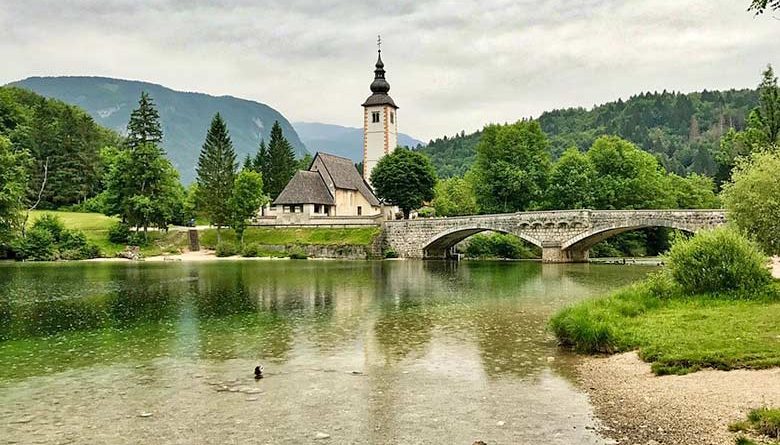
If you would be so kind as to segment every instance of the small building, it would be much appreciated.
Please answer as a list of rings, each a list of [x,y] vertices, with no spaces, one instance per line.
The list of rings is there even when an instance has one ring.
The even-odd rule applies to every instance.
[[[266,214],[287,221],[307,220],[311,217],[377,217],[382,215],[383,211],[382,205],[350,159],[324,153],[317,153],[308,170],[297,172],[275,200]]]

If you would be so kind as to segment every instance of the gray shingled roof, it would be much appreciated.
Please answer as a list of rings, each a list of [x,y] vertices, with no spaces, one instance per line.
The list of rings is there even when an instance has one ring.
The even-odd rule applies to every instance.
[[[347,158],[319,152],[317,155],[322,161],[336,188],[346,189],[359,191],[371,205],[376,206],[381,204],[371,189],[366,183],[354,165],[352,160]]]
[[[335,200],[319,172],[305,171],[302,170],[297,172],[272,204],[279,205],[308,204],[318,204],[335,205]]]
[[[389,105],[395,108],[399,108],[394,102],[392,98],[389,95],[380,93],[374,93],[366,99],[366,101],[362,105],[363,107],[381,105]]]

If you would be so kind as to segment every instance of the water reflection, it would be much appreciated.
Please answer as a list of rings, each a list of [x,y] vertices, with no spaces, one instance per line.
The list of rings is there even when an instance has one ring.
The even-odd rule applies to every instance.
[[[169,427],[215,415],[228,424],[247,415],[242,399],[214,398],[217,383],[255,384],[248,374],[257,362],[266,363],[270,384],[262,380],[264,395],[274,403],[262,405],[271,423],[253,418],[251,426],[237,429],[221,424],[207,430],[194,429],[190,441],[218,432],[264,438],[271,443],[301,443],[301,425],[320,422],[319,428],[337,428],[345,433],[339,443],[359,437],[370,443],[469,442],[495,429],[497,418],[516,427],[493,431],[495,442],[542,441],[574,418],[582,430],[561,429],[559,443],[596,443],[595,434],[583,430],[589,418],[587,401],[551,369],[546,357],[556,354],[555,343],[546,328],[546,319],[562,305],[630,283],[648,273],[648,268],[583,265],[545,265],[521,262],[421,262],[249,261],[200,264],[0,264],[0,422],[23,411],[47,420],[49,397],[68,399],[75,386],[87,391],[69,405],[76,442],[90,436],[81,419],[95,419],[118,431],[111,443],[132,443],[140,430],[131,420],[128,405],[150,411],[149,405],[180,413],[164,423]],[[19,442],[48,441],[39,437],[47,428],[38,425],[11,434]],[[104,393],[124,392],[123,402],[106,408]],[[176,440],[162,429],[149,434],[163,442]],[[216,433],[212,442],[225,442],[226,437]]]

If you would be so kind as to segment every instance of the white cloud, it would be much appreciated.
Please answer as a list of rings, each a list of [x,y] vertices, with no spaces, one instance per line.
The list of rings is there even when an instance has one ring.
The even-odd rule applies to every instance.
[[[481,2],[442,0],[383,2],[289,0],[284,2],[240,0],[229,1],[43,0],[0,0],[0,84],[34,75],[97,75],[146,80],[178,89],[239,96],[270,104],[291,119],[359,126],[362,114],[359,105],[367,96],[375,55],[374,37],[381,32],[385,43],[383,53],[394,98],[400,106],[401,130],[425,139],[481,127],[484,123],[511,121],[556,107],[592,105],[648,90],[690,90],[755,86],[765,63],[780,64],[780,23],[770,17],[755,18],[746,11],[748,0],[657,0],[653,1],[581,0],[576,2],[485,0]]]

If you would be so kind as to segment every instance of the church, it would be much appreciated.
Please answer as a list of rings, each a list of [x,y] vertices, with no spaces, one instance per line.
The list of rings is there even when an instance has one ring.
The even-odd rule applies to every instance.
[[[371,94],[362,105],[363,109],[363,173],[362,177],[350,159],[321,152],[316,153],[308,170],[298,171],[268,209],[266,216],[276,217],[277,223],[304,223],[312,218],[345,217],[359,217],[392,218],[394,212],[392,208],[383,205],[375,195],[370,185],[370,176],[373,169],[384,155],[391,153],[396,148],[398,139],[397,120],[397,106],[389,95],[390,86],[385,77],[385,71],[380,47],[374,73],[374,79],[370,86]]]

